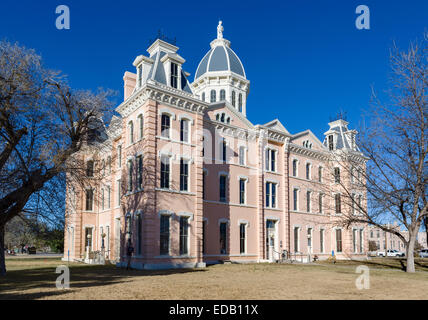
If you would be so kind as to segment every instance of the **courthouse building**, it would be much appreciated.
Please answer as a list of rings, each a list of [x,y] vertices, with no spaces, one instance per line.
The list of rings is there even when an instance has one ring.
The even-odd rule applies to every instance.
[[[322,142],[309,130],[292,134],[277,118],[265,124],[254,124],[247,119],[247,102],[250,96],[250,84],[241,60],[232,49],[231,42],[223,38],[223,28],[220,22],[209,50],[200,62],[192,83],[189,73],[184,70],[185,59],[178,54],[178,47],[158,38],[147,50],[149,55],[139,54],[132,63],[136,72],[124,72],[124,100],[116,109],[118,115],[114,116],[107,127],[102,125],[77,156],[86,164],[87,184],[83,187],[67,180],[65,259],[91,259],[93,252],[103,251],[106,259],[122,264],[126,261],[126,249],[129,238],[135,249],[131,266],[138,268],[200,267],[221,261],[250,262],[263,262],[279,260],[283,252],[306,260],[309,255],[324,259],[333,253],[339,258],[364,257],[368,247],[366,226],[362,224],[345,227],[338,222],[345,211],[357,210],[351,205],[347,205],[338,180],[345,180],[355,192],[361,206],[365,206],[365,193],[363,187],[333,163],[334,155],[338,153],[350,155],[364,163],[364,158],[355,143],[356,131],[348,129],[348,123],[342,119],[330,122]],[[265,112],[274,114],[278,105],[261,105]]]

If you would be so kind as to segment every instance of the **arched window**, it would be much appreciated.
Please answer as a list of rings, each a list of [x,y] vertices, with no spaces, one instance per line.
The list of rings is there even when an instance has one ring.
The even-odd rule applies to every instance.
[[[238,98],[238,103],[239,111],[242,112],[242,95],[240,92]]]
[[[93,177],[94,175],[94,161],[92,160],[88,160],[90,161],[87,161],[86,173],[87,177]]]
[[[225,99],[225,94],[226,94],[224,89],[223,88],[220,92],[220,101],[224,101]]]
[[[206,102],[205,101],[205,92],[203,92],[202,95],[202,101]]]
[[[216,102],[216,92],[215,90],[211,90],[210,97],[210,101],[211,103]]]
[[[221,122],[224,122],[225,120],[225,113],[222,113],[221,116]]]
[[[103,158],[101,167],[102,169],[102,176],[105,176],[106,172],[105,168],[106,170],[106,166],[105,161]]]
[[[138,117],[139,133],[139,137],[138,137],[140,140],[143,139],[144,121],[143,116],[141,113]]]
[[[228,123],[226,124],[230,124],[230,117],[228,117],[226,122]]]
[[[134,128],[132,120],[131,122],[130,120],[128,124],[129,136],[129,144],[135,143],[134,142],[134,134],[133,132]]]
[[[217,114],[216,116],[216,120],[219,121],[220,117],[220,114]]]
[[[236,96],[235,91],[232,91],[231,99],[232,105],[233,106],[235,107],[236,101]]]

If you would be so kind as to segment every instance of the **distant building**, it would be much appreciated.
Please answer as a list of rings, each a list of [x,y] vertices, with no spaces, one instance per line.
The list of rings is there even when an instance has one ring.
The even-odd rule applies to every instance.
[[[390,250],[396,250],[405,252],[406,248],[404,243],[397,235],[390,233],[384,231],[377,227],[373,226],[368,226],[368,240],[375,242],[377,247],[377,251],[384,251],[385,249]],[[427,244],[426,239],[427,237],[426,232],[418,232],[417,241],[422,248],[427,248]],[[394,224],[399,232],[403,235],[406,240],[408,239],[408,231],[402,231],[396,222]]]

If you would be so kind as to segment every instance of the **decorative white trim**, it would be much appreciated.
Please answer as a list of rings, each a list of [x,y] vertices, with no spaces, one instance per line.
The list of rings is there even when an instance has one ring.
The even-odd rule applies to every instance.
[[[179,217],[183,216],[184,217],[188,217],[190,222],[191,221],[192,221],[194,217],[194,214],[193,213],[185,212],[178,212],[176,215]]]
[[[176,114],[174,112],[167,108],[161,108],[160,110],[159,108],[158,115],[161,116],[162,114],[166,114],[168,115],[173,119],[171,120],[176,120]]]
[[[219,219],[218,220],[218,225],[219,227],[221,223],[227,223],[228,228],[230,225],[230,220],[226,218],[221,218]]]

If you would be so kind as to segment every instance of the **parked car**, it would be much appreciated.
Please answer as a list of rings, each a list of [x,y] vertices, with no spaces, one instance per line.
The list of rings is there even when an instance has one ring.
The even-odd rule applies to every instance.
[[[390,257],[404,257],[406,253],[395,250],[387,250],[387,256]],[[383,251],[381,251],[377,253],[377,256],[384,257],[385,257],[385,252]]]
[[[422,258],[428,258],[428,249],[422,249],[421,251],[420,249],[419,256]]]

